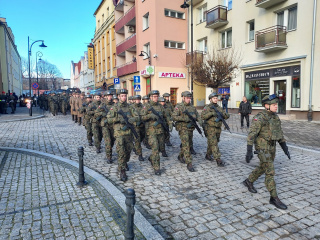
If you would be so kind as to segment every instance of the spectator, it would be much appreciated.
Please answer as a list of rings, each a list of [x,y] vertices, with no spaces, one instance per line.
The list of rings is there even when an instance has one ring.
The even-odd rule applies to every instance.
[[[224,92],[224,95],[222,97],[222,101],[223,109],[226,109],[226,113],[228,113],[228,105],[229,95],[227,95],[227,92]]]
[[[240,116],[241,114],[241,129],[244,128],[244,117],[246,120],[247,124],[247,128],[249,128],[249,115],[251,114],[252,110],[251,103],[247,101],[247,99],[244,95],[243,100],[240,104],[238,113],[239,113]]]

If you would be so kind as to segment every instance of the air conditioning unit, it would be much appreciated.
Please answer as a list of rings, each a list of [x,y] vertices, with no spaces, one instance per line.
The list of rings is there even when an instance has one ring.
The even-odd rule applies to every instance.
[[[135,27],[133,26],[129,26],[128,28],[128,32],[131,33],[135,33]]]

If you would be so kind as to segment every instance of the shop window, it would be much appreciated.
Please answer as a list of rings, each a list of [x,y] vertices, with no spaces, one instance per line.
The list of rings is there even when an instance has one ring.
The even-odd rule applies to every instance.
[[[262,106],[262,100],[265,96],[269,95],[269,79],[264,79],[262,80],[254,80],[246,81],[245,84],[245,95],[250,102],[251,102],[252,106]]]
[[[292,104],[291,108],[300,108],[300,76],[293,76],[292,79],[292,101],[291,99]]]

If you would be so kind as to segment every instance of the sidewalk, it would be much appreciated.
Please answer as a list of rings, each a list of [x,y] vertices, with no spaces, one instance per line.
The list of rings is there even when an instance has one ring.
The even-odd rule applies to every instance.
[[[11,114],[11,108],[7,108],[9,109],[7,110],[8,114],[0,114],[0,123],[14,121],[19,121],[30,120],[39,118],[44,117],[43,110],[38,107],[33,107],[32,110],[32,116],[29,115],[29,109],[26,107],[19,107],[17,104],[16,112],[13,114]]]

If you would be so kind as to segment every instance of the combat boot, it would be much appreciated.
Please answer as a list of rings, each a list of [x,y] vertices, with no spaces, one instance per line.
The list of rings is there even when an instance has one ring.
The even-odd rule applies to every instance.
[[[217,166],[220,167],[224,167],[225,165],[225,161],[224,163],[221,159],[217,159],[216,162],[217,162]]]
[[[178,156],[178,160],[182,163],[184,164],[185,162],[184,157],[179,155]]]
[[[76,120],[74,120],[76,124],[78,120],[78,119],[77,115],[74,115],[75,119]]]
[[[214,160],[212,156],[208,154],[206,154],[205,159],[211,161],[213,161]]]
[[[278,197],[278,196],[274,197],[270,197],[270,199],[269,203],[280,209],[285,210],[287,209],[287,206],[283,203],[281,201]]]
[[[87,142],[89,143],[89,146],[93,146],[93,145],[92,141]]]
[[[121,170],[120,175],[120,180],[125,182],[126,180],[127,182],[127,176],[125,170]]]
[[[161,175],[161,171],[159,170],[155,170],[155,175]]]
[[[253,185],[253,183],[248,180],[250,179],[245,179],[247,180],[243,181],[243,184],[248,188],[249,192],[253,193],[257,193],[257,191]]]
[[[162,151],[162,157],[168,157],[167,153],[165,152],[167,151]]]
[[[108,164],[112,164],[112,158],[110,157],[106,157],[107,163]]]
[[[72,115],[72,121],[74,121],[74,115]]]
[[[144,159],[142,155],[143,154],[139,155],[139,161],[144,161]]]
[[[187,169],[191,172],[195,172],[195,170],[192,165],[192,163],[188,163],[190,164],[187,164]]]
[[[190,148],[190,152],[192,155],[196,155],[196,153],[193,147]]]
[[[78,124],[81,125],[82,118],[79,118],[78,120]]]
[[[101,152],[100,148],[96,148],[96,153],[101,153]]]
[[[169,139],[166,143],[167,146],[172,146],[172,144]]]

